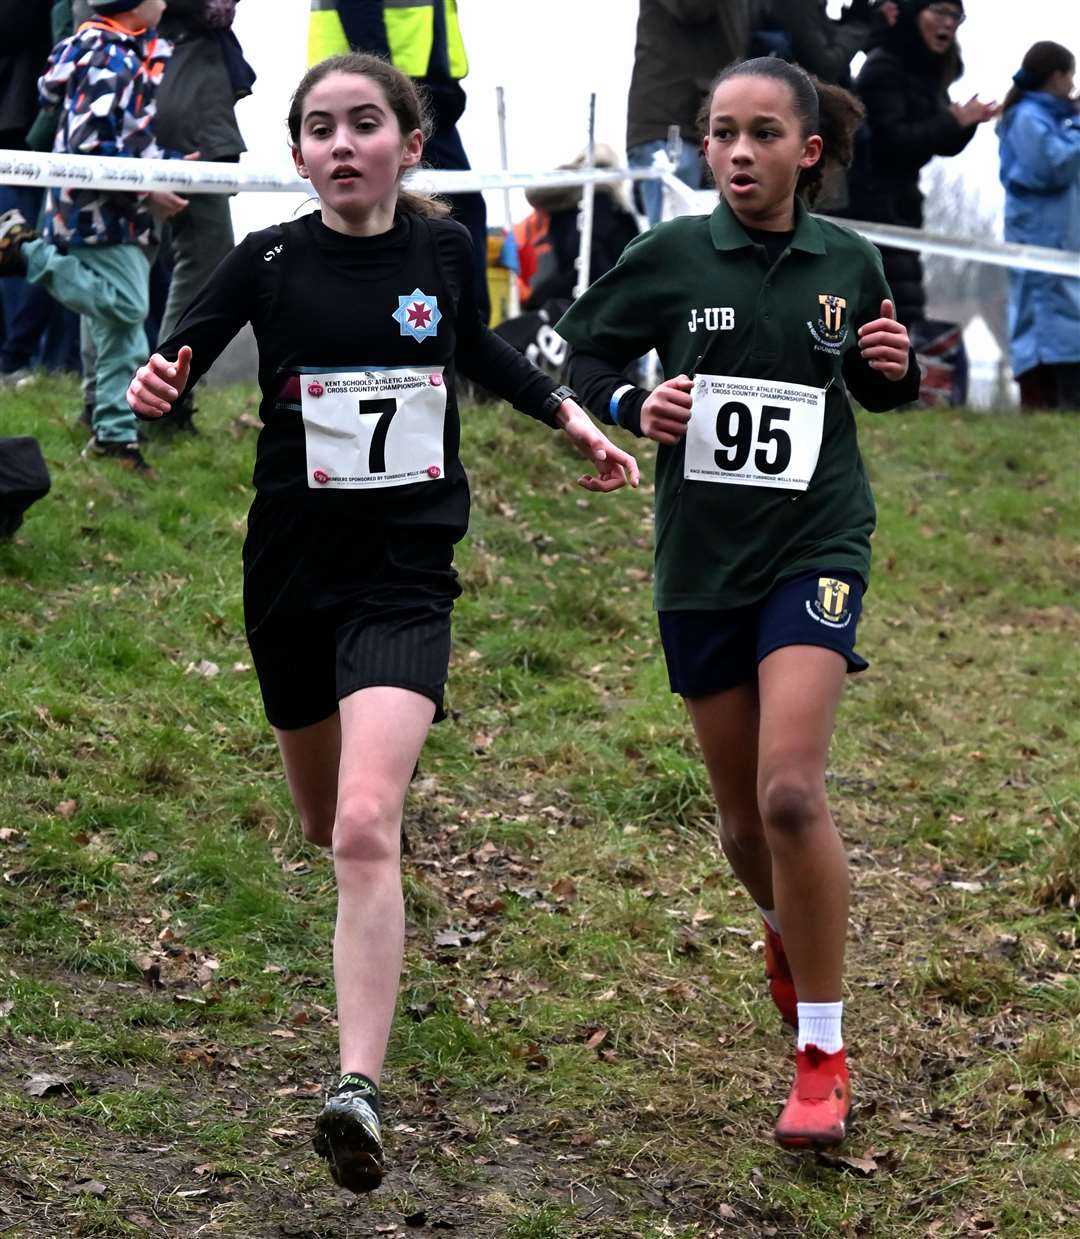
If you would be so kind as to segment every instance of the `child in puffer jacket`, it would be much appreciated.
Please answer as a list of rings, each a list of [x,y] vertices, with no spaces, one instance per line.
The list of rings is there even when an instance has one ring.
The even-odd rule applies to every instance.
[[[97,355],[93,435],[82,456],[109,458],[138,474],[153,476],[138,447],[136,421],[126,401],[127,379],[147,353],[143,322],[148,311],[149,251],[156,243],[155,217],[172,215],[186,207],[186,200],[171,192],[112,192],[64,186],[48,189],[43,235],[39,238],[18,210],[0,216],[0,276],[19,273],[86,318]],[[164,0],[96,0],[95,17],[54,48],[38,87],[45,106],[61,109],[53,150],[57,153],[140,158],[180,157],[159,147],[154,137],[155,97],[172,46],[155,33],[166,7]]]

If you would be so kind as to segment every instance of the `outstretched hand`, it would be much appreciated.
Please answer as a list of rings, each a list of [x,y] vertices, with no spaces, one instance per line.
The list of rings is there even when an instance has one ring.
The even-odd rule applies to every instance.
[[[595,465],[598,476],[586,475],[579,477],[578,484],[588,490],[601,493],[617,490],[628,483],[632,487],[637,487],[640,479],[638,466],[634,458],[611,442],[594,424],[583,409],[573,401],[567,399],[560,407],[557,420],[578,451]]]
[[[994,118],[998,110],[996,101],[985,103],[981,102],[977,95],[971,97],[968,101],[962,104],[955,102],[949,105],[949,109],[960,125],[965,128],[976,126]]]
[[[858,344],[861,355],[871,368],[879,371],[892,381],[898,381],[906,375],[909,363],[910,341],[906,327],[896,319],[893,302],[887,299],[881,302],[881,317],[862,325],[858,331]]]
[[[127,402],[135,412],[148,417],[156,418],[168,413],[187,387],[193,350],[187,346],[182,346],[175,362],[171,362],[158,353],[153,354],[147,363],[138,369],[127,390]]]

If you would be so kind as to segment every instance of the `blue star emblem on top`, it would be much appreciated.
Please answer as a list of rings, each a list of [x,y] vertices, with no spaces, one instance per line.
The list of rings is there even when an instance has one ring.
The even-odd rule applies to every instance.
[[[417,287],[409,296],[398,296],[398,307],[392,316],[400,324],[400,334],[421,341],[437,334],[437,326],[443,316],[437,305],[437,297],[425,294]]]

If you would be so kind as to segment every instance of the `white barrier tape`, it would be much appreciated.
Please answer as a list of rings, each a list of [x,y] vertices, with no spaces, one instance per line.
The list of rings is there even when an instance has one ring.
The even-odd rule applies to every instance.
[[[1080,278],[1080,252],[1004,242],[987,243],[964,238],[924,232],[920,230],[875,222],[836,218],[823,214],[822,217],[859,233],[875,244],[1012,268],[1025,269],[1048,274]],[[675,177],[668,175],[663,178],[665,185],[686,209],[687,213],[700,214],[711,213],[717,201],[715,192],[691,190]]]
[[[248,165],[189,160],[159,160],[0,150],[0,184],[40,187],[68,185],[82,189],[121,192],[147,192],[165,190],[184,193],[236,193],[245,191],[311,193],[311,185],[293,172],[286,174],[250,170]],[[608,183],[619,184],[629,179],[655,179],[657,174],[649,169],[555,170],[541,173],[502,171],[490,173],[420,169],[408,174],[404,183],[409,188],[442,194],[518,188],[536,188]]]
[[[991,245],[966,238],[937,234],[928,234],[892,225],[845,219],[834,219],[833,222],[852,228],[876,244],[969,260],[1009,268],[1020,268],[1042,273],[1080,278],[1080,252],[1005,242],[998,242]]]
[[[311,193],[310,183],[294,175],[250,170],[246,165],[197,161],[136,159],[0,150],[0,184],[40,187],[62,185],[119,192],[170,191],[233,194],[244,191]],[[417,170],[404,180],[409,189],[441,193],[619,183],[629,180],[662,179],[670,194],[690,213],[708,213],[717,205],[715,192],[693,191],[675,177],[656,168],[634,169],[555,170],[536,173]],[[1069,277],[1080,277],[1080,253],[1008,243],[985,243],[881,224],[844,219],[836,221],[883,245]]]

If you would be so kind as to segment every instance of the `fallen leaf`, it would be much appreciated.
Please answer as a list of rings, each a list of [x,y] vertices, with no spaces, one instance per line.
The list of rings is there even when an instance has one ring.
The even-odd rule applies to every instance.
[[[70,1194],[79,1195],[90,1195],[101,1197],[105,1196],[108,1190],[106,1184],[96,1180],[89,1180],[73,1184],[68,1190]]]
[[[56,807],[55,812],[65,820],[69,820],[77,810],[77,802],[73,799],[67,799],[59,803]]]
[[[585,1043],[585,1048],[590,1049],[597,1049],[609,1037],[609,1031],[607,1028],[599,1027],[589,1037]]]
[[[563,900],[571,900],[576,896],[577,892],[576,884],[568,877],[562,877],[555,882],[551,888],[551,893],[556,899]]]
[[[206,678],[212,678],[217,676],[220,672],[219,666],[211,661],[206,659],[202,659],[198,663],[190,662],[184,668],[186,674],[196,674]]]
[[[55,1075],[46,1073],[36,1073],[29,1076],[24,1090],[29,1096],[42,1097],[61,1092],[71,1092],[72,1077]]]
[[[144,955],[136,958],[133,962],[142,975],[144,981],[152,988],[163,988],[163,983],[161,977],[161,961],[150,955]]]

